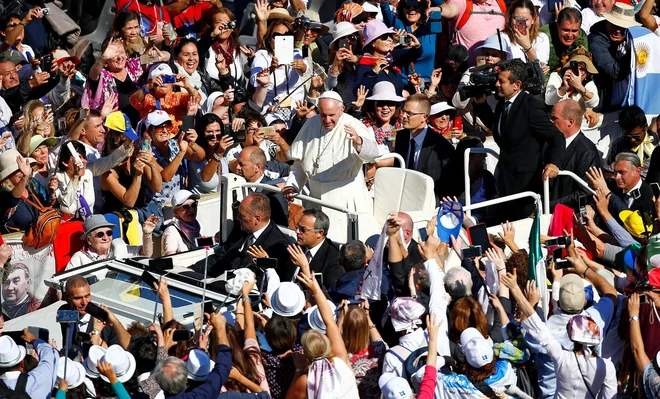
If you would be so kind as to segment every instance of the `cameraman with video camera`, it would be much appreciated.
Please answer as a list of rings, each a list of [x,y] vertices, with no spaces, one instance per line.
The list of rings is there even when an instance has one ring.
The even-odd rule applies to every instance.
[[[566,148],[565,139],[561,132],[552,124],[542,102],[526,91],[535,92],[539,83],[542,89],[544,77],[529,78],[530,68],[534,68],[535,64],[526,64],[518,59],[501,62],[496,84],[499,100],[494,114],[493,137],[501,150],[495,174],[498,194],[504,196],[526,191],[541,192],[543,180],[556,177],[559,171],[557,165],[561,164]],[[516,220],[530,216],[536,208],[532,199],[525,199],[502,208],[500,213],[504,220]],[[543,146],[547,146],[547,164],[543,164]]]
[[[490,67],[504,60],[512,59],[510,48],[507,41],[501,39],[496,35],[489,36],[479,48],[482,55],[477,57],[477,66],[469,69],[462,75],[458,88],[452,99],[452,103],[464,120],[483,132],[490,132],[492,125],[492,114],[495,110],[498,100],[494,95],[495,89],[496,71]]]
[[[329,28],[320,22],[320,17],[318,13],[308,9],[299,11],[293,24],[295,41],[293,46],[301,50],[303,58],[307,60],[307,64],[312,66],[316,64],[326,70],[329,62],[329,43],[332,39],[332,36],[328,34]],[[302,77],[302,81],[306,81],[305,86],[308,91],[311,83],[310,77],[315,73],[316,67],[307,69]]]

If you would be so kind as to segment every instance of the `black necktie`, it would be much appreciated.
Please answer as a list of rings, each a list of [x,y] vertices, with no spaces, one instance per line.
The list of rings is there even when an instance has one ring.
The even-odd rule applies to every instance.
[[[506,101],[503,110],[502,115],[500,121],[500,125],[499,130],[501,133],[503,129],[510,110],[511,103],[510,101]]]
[[[415,169],[415,154],[416,148],[415,139],[411,137],[410,142],[410,150],[408,160],[408,169]]]

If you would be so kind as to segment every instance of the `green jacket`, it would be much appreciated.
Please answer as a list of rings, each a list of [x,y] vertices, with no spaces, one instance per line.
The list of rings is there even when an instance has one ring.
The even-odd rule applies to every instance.
[[[584,46],[588,51],[588,35],[581,29],[580,29],[577,40],[569,47],[564,46],[559,39],[557,29],[557,23],[553,22],[542,27],[540,31],[545,33],[550,39],[550,54],[548,62],[548,65],[550,69],[549,73],[555,71],[562,66],[562,58],[575,48],[579,46]],[[545,76],[547,81],[549,74]]]

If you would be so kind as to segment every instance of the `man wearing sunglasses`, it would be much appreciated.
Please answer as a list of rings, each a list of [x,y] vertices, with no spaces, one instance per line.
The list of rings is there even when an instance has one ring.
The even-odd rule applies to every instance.
[[[66,267],[67,270],[76,267],[85,265],[99,260],[112,258],[119,255],[127,257],[138,256],[151,257],[153,253],[152,233],[160,218],[152,214],[142,225],[143,237],[143,246],[128,246],[120,240],[113,246],[113,232],[117,226],[111,223],[102,215],[94,214],[85,220],[83,226],[85,231],[81,239],[85,241],[83,248],[72,256]]]
[[[616,156],[623,152],[632,152],[638,155],[642,166],[641,173],[642,179],[646,179],[653,151],[657,146],[659,142],[659,138],[657,134],[649,130],[647,120],[644,111],[636,105],[622,107],[619,116],[619,125],[624,135],[612,141],[606,160],[605,165],[606,170],[612,173],[614,172],[614,164]]]

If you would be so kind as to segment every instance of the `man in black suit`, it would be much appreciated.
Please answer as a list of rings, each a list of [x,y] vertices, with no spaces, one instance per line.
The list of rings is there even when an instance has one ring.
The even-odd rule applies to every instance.
[[[332,241],[327,238],[327,232],[330,226],[330,222],[328,216],[319,209],[306,209],[302,214],[296,227],[297,239],[297,244],[302,247],[307,257],[312,273],[322,273],[322,284],[326,287],[331,287],[340,276],[344,275],[344,270],[339,264],[339,249]],[[290,263],[286,281],[290,281],[295,271],[295,267]]]
[[[573,172],[579,177],[588,182],[586,172],[592,167],[600,167],[602,159],[594,143],[585,136],[580,130],[584,111],[577,101],[570,99],[566,99],[555,104],[551,113],[551,121],[563,135],[566,141],[566,151],[563,158],[558,166],[561,170]],[[590,193],[581,185],[571,178],[566,176],[559,176],[550,181],[550,205],[553,210],[556,205],[560,203],[570,207],[577,211],[579,207],[579,197],[584,196],[591,197]],[[549,156],[546,151],[545,157]]]
[[[105,343],[108,347],[115,344],[121,345],[125,349],[127,349],[131,339],[131,336],[109,308],[103,307],[108,314],[108,318],[105,324],[86,312],[87,305],[92,301],[90,286],[87,280],[83,276],[76,275],[67,280],[65,286],[64,298],[67,304],[61,306],[58,310],[77,310],[79,314],[79,322],[72,324],[61,324],[62,336],[62,340],[66,339],[66,332],[67,328],[71,328],[70,336],[72,344],[81,347],[82,342],[90,341],[98,345]]]
[[[526,191],[541,192],[543,180],[556,177],[566,148],[564,137],[550,121],[542,102],[524,91],[524,81],[527,77],[525,63],[517,58],[502,63],[496,85],[501,100],[496,107],[493,130],[493,136],[500,149],[499,159],[495,175],[497,181],[498,193],[502,196],[510,195]],[[502,207],[501,214],[505,220],[516,220],[530,216],[536,207],[532,199],[525,199],[507,203]],[[542,153],[543,147],[547,144],[548,163],[544,167]]]
[[[608,210],[619,223],[623,224],[620,218],[620,212],[624,210],[641,211],[655,218],[655,214],[652,190],[649,185],[642,180],[641,173],[642,170],[640,158],[635,154],[630,152],[623,152],[616,155],[614,165],[615,185],[608,186],[603,176],[602,170],[593,168],[586,174],[592,186],[598,190],[602,190],[602,194],[609,198]]]
[[[277,271],[280,277],[284,277],[282,273],[288,262],[289,256],[286,248],[290,242],[287,236],[281,232],[277,226],[271,221],[269,198],[262,193],[253,193],[243,199],[240,204],[237,218],[240,225],[241,233],[236,239],[228,241],[214,249],[214,253],[208,257],[208,276],[217,277],[226,271],[241,268],[250,268],[260,276],[260,272],[256,267],[253,256],[262,250],[267,253],[268,257],[278,259]],[[202,259],[190,267],[197,273],[204,273],[206,259]]]
[[[267,161],[264,152],[257,146],[251,146],[243,149],[237,158],[236,169],[236,173],[246,179],[247,183],[261,183],[275,186],[274,182],[269,180],[264,174],[265,166]],[[271,216],[271,220],[276,224],[284,226],[288,226],[288,203],[282,194],[278,192],[265,191],[261,189],[257,189],[253,192],[262,192],[267,196],[270,202]]]
[[[431,106],[427,96],[423,94],[414,94],[407,99],[402,110],[402,120],[404,129],[398,132],[395,144],[395,152],[401,155],[406,161],[406,168],[419,171],[431,177],[435,183],[436,206],[440,204],[440,200],[443,196],[442,187],[439,181],[444,167],[454,153],[454,147],[441,135],[429,128],[428,123]]]

